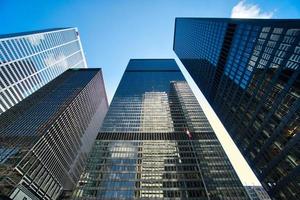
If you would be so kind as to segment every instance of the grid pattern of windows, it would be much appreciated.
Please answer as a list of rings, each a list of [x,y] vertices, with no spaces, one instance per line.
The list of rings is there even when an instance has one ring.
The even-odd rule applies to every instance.
[[[299,20],[249,20],[227,19],[178,19],[181,23],[176,24],[175,41],[182,45],[175,46],[174,50],[208,99],[217,114],[239,148],[266,189],[272,197],[280,199],[300,199],[299,181],[300,151],[299,146],[300,136],[299,132],[300,116],[300,31]],[[198,49],[191,46],[184,48],[189,50],[189,56],[181,56],[180,47],[188,44],[185,40],[191,43],[187,36],[177,35],[177,30],[183,29],[190,30],[190,23],[194,23],[198,21],[198,26],[202,26],[203,21],[214,24],[221,21],[233,27],[233,31],[226,31],[217,67],[225,70],[220,70],[220,75],[214,74],[212,80],[220,80],[214,89],[208,90],[203,90],[201,85],[207,76],[211,78],[211,74],[204,71],[199,76],[199,70],[203,65],[184,62],[189,57],[193,59]],[[193,42],[218,39],[223,36],[216,37],[209,35],[205,39],[196,35]],[[219,81],[211,81],[210,86]],[[225,38],[232,38],[230,41]]]
[[[216,67],[218,60],[219,56],[226,30],[227,24],[221,21],[210,22],[204,20],[200,22],[196,19],[189,19],[188,25],[184,20],[176,19],[176,25],[175,29],[176,33],[176,37],[174,39],[174,49],[178,49],[178,53],[180,58],[195,59],[202,59],[208,61]],[[185,29],[178,28],[185,25]],[[184,39],[185,43],[180,42]],[[193,52],[190,52],[192,48]]]
[[[87,165],[74,191],[72,199],[160,199],[164,198],[181,199],[248,199],[243,187],[201,108],[174,60],[162,60],[142,59],[130,61],[114,97],[96,141],[89,156]]]
[[[202,91],[210,91],[212,86],[211,83],[216,72],[218,61],[222,46],[226,31],[227,25],[225,22],[221,21],[210,22],[204,20],[200,22],[196,19],[188,19],[188,23],[184,20],[176,18],[176,23],[174,41],[173,48],[176,49],[176,53],[180,59],[184,66],[188,66],[186,70],[194,72],[191,75],[195,81],[199,88],[200,87]],[[183,26],[185,28],[179,28]]]
[[[249,81],[251,73],[253,70],[251,66],[247,67],[247,64],[251,55],[253,51],[254,47],[260,27],[256,26],[252,27],[251,25],[247,25],[241,24],[237,28],[232,44],[232,48],[231,48],[225,68],[224,74],[226,75],[237,84],[244,89],[245,89]],[[224,84],[222,79],[220,85]]]
[[[78,32],[76,28],[66,28],[64,29],[59,29],[38,31],[30,33],[23,33],[0,36],[0,115],[7,110],[58,76],[69,68],[87,68],[86,63],[82,49]]]
[[[143,60],[131,60],[126,70],[111,104],[102,126],[101,131],[106,132],[169,132],[174,130],[171,118],[171,114],[168,99],[168,95],[170,88],[170,82],[174,80],[184,80],[183,76],[175,62],[167,60],[157,61],[153,60],[152,63],[143,62]]]
[[[74,199],[137,199],[149,198],[200,199],[208,199],[206,190],[208,190],[210,199],[247,199],[240,183],[236,181],[236,177],[235,173],[229,173],[232,169],[228,160],[223,158],[222,148],[216,138],[207,137],[200,140],[132,140],[128,141],[118,140],[97,140],[90,155],[85,171],[82,175],[74,194]],[[217,148],[220,152],[216,152]]]
[[[66,190],[72,190],[74,186],[77,182],[87,159],[87,155],[97,135],[98,131],[106,113],[108,106],[101,72],[97,69],[75,69],[68,70],[9,110],[2,114],[0,118],[0,143],[1,149],[0,153],[1,157],[0,172],[2,178],[0,181],[0,193],[9,196],[13,199],[18,199],[21,192],[26,193],[28,190],[35,195],[44,199],[56,199]]]
[[[245,186],[245,188],[251,200],[271,200],[271,199],[262,186]]]

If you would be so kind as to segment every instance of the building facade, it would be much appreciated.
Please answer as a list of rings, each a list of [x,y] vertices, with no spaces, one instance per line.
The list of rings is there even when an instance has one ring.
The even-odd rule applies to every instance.
[[[59,75],[70,68],[85,68],[87,67],[77,28],[58,28],[56,29],[52,29],[4,35],[0,35],[0,115],[7,110]]]
[[[249,199],[242,185],[206,117],[178,67],[174,59],[132,59],[129,63],[118,87],[95,143],[88,158],[88,162],[73,194],[72,199],[189,199]]]
[[[271,199],[267,193],[262,186],[244,186],[247,193],[251,200],[271,200]]]
[[[300,20],[246,19],[178,18],[176,20],[173,48],[187,70],[210,103],[214,110],[265,188],[271,196],[277,199],[300,199],[300,103],[300,66]]]
[[[108,104],[103,81],[102,73],[100,69],[70,69],[65,72],[44,86],[4,113],[0,117],[0,196],[18,200],[21,199],[57,199],[68,195],[72,190],[76,184],[86,162],[88,153],[90,150],[99,130],[101,124],[108,109]]]

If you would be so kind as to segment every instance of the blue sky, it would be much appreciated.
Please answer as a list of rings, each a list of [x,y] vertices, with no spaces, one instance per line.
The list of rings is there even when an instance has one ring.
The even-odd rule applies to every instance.
[[[58,27],[78,27],[80,34],[87,61],[89,67],[99,67],[103,68],[106,90],[110,101],[116,89],[127,64],[130,58],[176,58],[172,48],[175,17],[247,17],[280,18],[300,18],[300,0],[246,0],[242,1],[234,0],[194,0],[126,0],[56,0],[0,0],[0,15],[1,21],[0,34]],[[222,125],[197,87],[179,61],[177,61],[207,116],[238,174],[244,184],[259,184]]]
[[[196,17],[230,17],[232,8],[240,2],[236,0],[223,0],[209,1],[199,0],[194,1],[188,0],[106,0],[27,0],[23,1],[17,0],[0,0],[0,14],[1,22],[0,34],[55,27],[64,27],[75,26],[79,28],[81,39],[89,67],[103,67],[107,91],[109,99],[112,97],[124,70],[130,58],[160,58],[175,57],[172,48],[174,24],[175,17],[185,17],[189,16]],[[300,0],[286,1],[278,0],[262,1],[245,1],[246,4],[255,4],[259,6],[263,12],[274,12],[273,18],[299,18],[300,14]]]

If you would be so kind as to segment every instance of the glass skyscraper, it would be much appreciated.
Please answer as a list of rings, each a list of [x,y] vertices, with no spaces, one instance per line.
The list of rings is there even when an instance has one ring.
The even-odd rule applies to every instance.
[[[270,195],[277,199],[300,199],[300,85],[300,20],[250,19],[186,18],[177,18],[175,27],[174,40],[174,50],[194,80],[208,100],[236,144]]]
[[[89,155],[88,162],[73,194],[72,199],[188,199],[234,199],[238,200],[249,199],[247,195],[223,149],[200,106],[184,78],[174,59],[131,59],[127,67],[116,92],[95,143]]]
[[[7,110],[62,73],[70,68],[87,68],[77,28],[58,28],[56,29],[52,29],[4,35],[0,35],[0,115]]]
[[[69,195],[76,184],[85,165],[88,153],[94,142],[108,108],[108,104],[103,81],[102,73],[100,69],[70,69],[65,72],[26,98],[24,100],[5,112],[0,117],[0,198],[5,197],[17,200],[57,199]]]

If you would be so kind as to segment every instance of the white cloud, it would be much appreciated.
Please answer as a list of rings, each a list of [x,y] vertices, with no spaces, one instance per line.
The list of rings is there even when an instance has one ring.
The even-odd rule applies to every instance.
[[[231,12],[231,18],[272,18],[274,11],[267,12],[263,12],[259,6],[254,4],[248,4],[243,0],[238,3],[238,4],[234,6]]]

